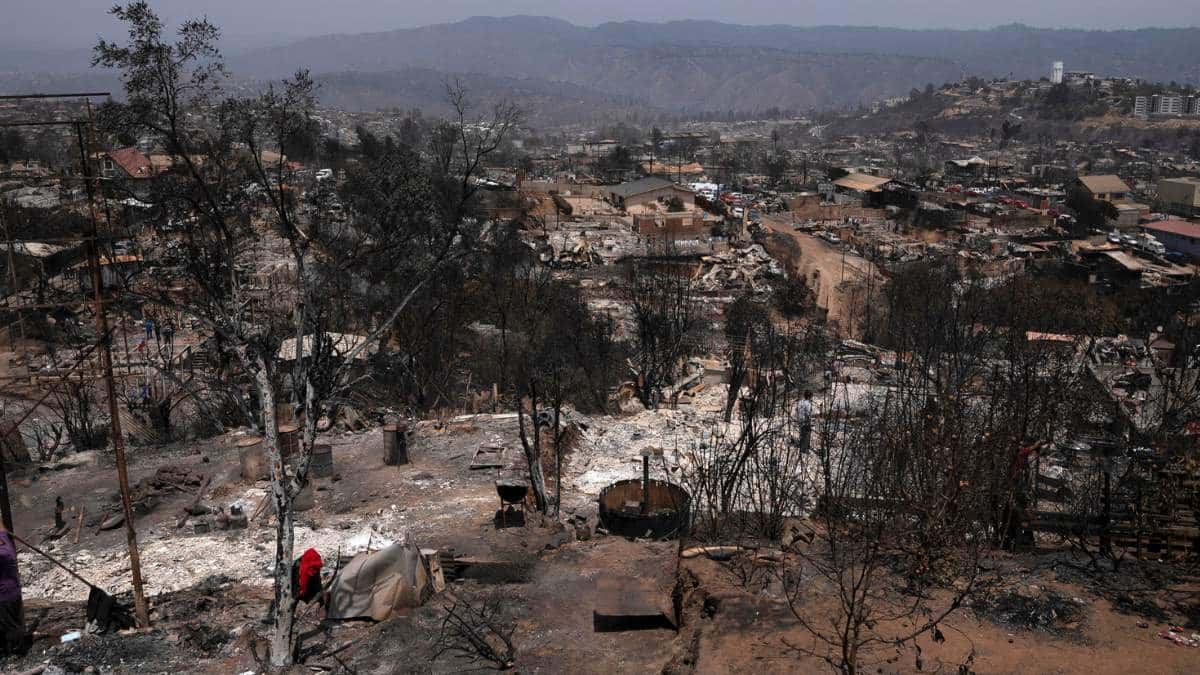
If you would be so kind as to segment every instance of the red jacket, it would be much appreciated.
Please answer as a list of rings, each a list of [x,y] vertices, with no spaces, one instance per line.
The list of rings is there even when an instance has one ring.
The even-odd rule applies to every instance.
[[[323,564],[321,556],[315,549],[309,548],[302,555],[298,562],[298,581],[297,598],[306,602],[312,600],[321,591],[322,587],[320,575]]]

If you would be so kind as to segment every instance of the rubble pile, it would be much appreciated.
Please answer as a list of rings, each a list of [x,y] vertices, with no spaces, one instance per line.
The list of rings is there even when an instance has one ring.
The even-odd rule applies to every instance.
[[[143,512],[147,512],[152,508],[158,497],[168,491],[190,492],[199,489],[205,482],[204,474],[184,468],[172,466],[159,467],[153,476],[143,478],[131,487],[131,501]],[[119,500],[119,492],[114,500]]]
[[[837,350],[831,378],[839,382],[867,384],[887,384],[893,379],[896,360],[895,352],[851,339],[843,339]]]
[[[747,288],[756,293],[765,293],[771,291],[770,278],[783,276],[783,268],[760,245],[756,244],[743,248],[732,248],[726,252],[702,256],[701,261],[704,265],[697,271],[697,279],[704,290],[715,291]]]
[[[612,265],[626,256],[645,254],[646,242],[635,232],[622,225],[593,220],[585,222],[564,223],[545,235],[538,232],[527,232],[527,243],[537,254],[542,263],[562,269],[573,269],[599,265]]]
[[[974,603],[975,611],[997,623],[1029,630],[1040,630],[1056,634],[1063,634],[1077,630],[1085,614],[1085,601],[1079,598],[1066,597],[1051,589],[1032,584],[1028,584],[1014,589],[984,596]]]
[[[1158,636],[1175,644],[1180,646],[1194,648],[1200,648],[1200,633],[1192,632],[1188,637],[1184,629],[1178,626],[1173,626],[1169,630],[1159,632]]]
[[[679,463],[682,453],[712,429],[712,425],[719,422],[726,391],[725,386],[709,386],[695,393],[691,405],[644,410],[631,416],[618,418],[609,416],[581,419],[579,441],[569,473],[572,489],[586,499],[594,498],[605,487],[619,480],[635,477],[640,473],[643,450],[653,448],[664,449],[662,461],[651,465],[652,477],[678,481]]]
[[[226,575],[230,581],[244,583],[251,586],[268,587],[274,582],[274,528],[268,527],[234,532],[216,531],[181,536],[172,522],[164,522],[138,531],[142,572],[148,597],[191,588],[213,576]],[[297,524],[295,528],[295,550],[299,552],[309,548],[339,553],[348,558],[369,547],[374,550],[407,538],[399,513],[384,509],[364,517],[346,517],[331,527],[317,527],[310,523]],[[105,580],[106,591],[118,592],[131,588],[132,581],[127,552],[122,547],[94,548],[46,545],[47,551],[92,580]],[[89,589],[49,562],[39,557],[32,556],[22,562],[28,571],[24,577],[23,593],[26,597],[78,601],[87,600]],[[262,488],[251,488],[231,505],[250,513],[266,493]]]
[[[544,248],[539,251],[539,258],[541,262],[562,268],[582,267],[594,264],[603,264],[604,260],[598,249],[602,248],[602,240],[596,236],[589,240],[586,232],[564,232],[560,231],[548,239]]]

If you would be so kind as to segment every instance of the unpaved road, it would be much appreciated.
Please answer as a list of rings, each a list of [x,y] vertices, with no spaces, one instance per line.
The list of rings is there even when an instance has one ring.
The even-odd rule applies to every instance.
[[[771,231],[791,238],[799,247],[799,259],[780,260],[804,277],[817,294],[818,303],[828,310],[828,318],[848,328],[858,323],[864,314],[867,281],[871,280],[872,294],[876,293],[882,276],[873,263],[861,257],[847,253],[812,235],[794,230],[790,213],[763,215],[763,225]]]

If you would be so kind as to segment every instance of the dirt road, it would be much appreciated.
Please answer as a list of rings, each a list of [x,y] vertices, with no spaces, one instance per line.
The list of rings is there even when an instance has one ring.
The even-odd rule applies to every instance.
[[[802,274],[816,293],[819,305],[827,309],[829,320],[837,322],[852,333],[862,320],[868,296],[876,296],[882,275],[873,263],[861,257],[848,253],[812,235],[794,230],[790,213],[763,215],[763,224],[770,231],[791,239],[796,245],[785,247],[768,243],[768,250],[796,272]]]

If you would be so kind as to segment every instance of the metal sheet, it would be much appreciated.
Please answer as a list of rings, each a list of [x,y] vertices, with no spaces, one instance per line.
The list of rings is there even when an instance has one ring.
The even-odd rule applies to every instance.
[[[594,608],[594,626],[596,630],[633,630],[663,628],[677,628],[668,595],[651,579],[643,578],[610,576],[596,579],[596,600]]]

